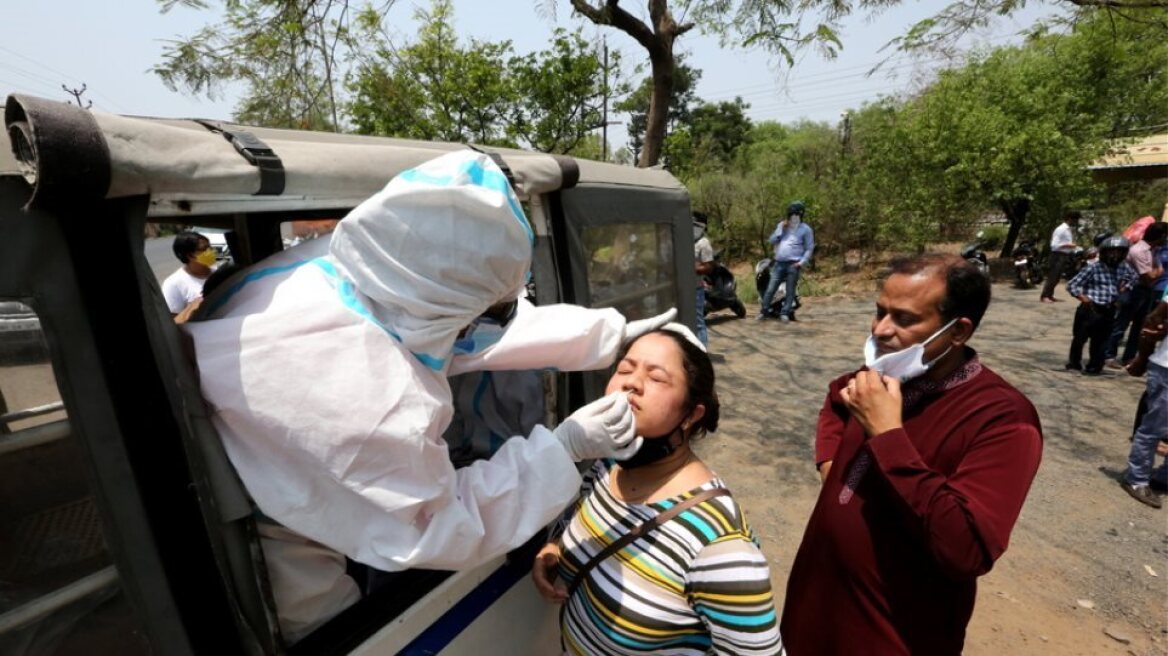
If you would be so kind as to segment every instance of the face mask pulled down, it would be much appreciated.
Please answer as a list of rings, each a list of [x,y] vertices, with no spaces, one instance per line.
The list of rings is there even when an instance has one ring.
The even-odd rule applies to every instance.
[[[869,335],[864,346],[865,365],[871,370],[896,379],[902,384],[925,374],[934,364],[951,350],[951,346],[936,358],[927,363],[923,361],[925,347],[931,342],[955,324],[958,318],[954,318],[922,342],[893,353],[877,356],[877,342],[874,335]]]
[[[633,469],[657,462],[671,455],[680,446],[672,444],[672,438],[681,428],[685,421],[684,419],[668,432],[657,436],[642,436],[644,440],[640,449],[629,458],[616,461],[625,469]]]

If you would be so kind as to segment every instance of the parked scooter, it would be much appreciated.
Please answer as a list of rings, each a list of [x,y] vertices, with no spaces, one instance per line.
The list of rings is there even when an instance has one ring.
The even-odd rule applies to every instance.
[[[1023,239],[1013,251],[1014,267],[1016,276],[1015,281],[1016,286],[1022,289],[1028,289],[1043,281],[1043,274],[1038,262],[1038,249],[1032,239]]]
[[[737,295],[736,288],[736,281],[733,275],[719,260],[719,253],[715,253],[714,270],[703,277],[706,286],[705,305],[705,315],[725,309],[730,309],[739,318],[744,318],[746,314],[746,308]]]
[[[974,265],[984,274],[988,276],[989,272],[988,258],[982,248],[984,241],[984,231],[979,231],[976,235],[974,241],[964,246],[960,252],[960,256],[968,262]]]
[[[756,288],[761,302],[769,283],[773,264],[773,258],[764,258],[757,263],[755,269]],[[786,282],[784,281],[779,286],[770,306],[761,310],[763,315],[775,318],[779,317],[783,302],[786,295]],[[791,319],[795,319],[793,312],[801,307],[801,300],[796,289],[793,308],[791,314]]]

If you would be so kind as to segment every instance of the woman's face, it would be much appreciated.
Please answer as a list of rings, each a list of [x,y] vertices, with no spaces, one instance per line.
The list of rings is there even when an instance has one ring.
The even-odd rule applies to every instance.
[[[672,338],[664,335],[651,333],[640,338],[631,346],[624,359],[620,361],[607,386],[606,393],[623,392],[627,394],[636,420],[637,434],[644,436],[657,436],[669,432],[679,425],[686,416],[687,381],[680,348]],[[691,423],[698,420],[705,409],[698,405],[688,418]]]

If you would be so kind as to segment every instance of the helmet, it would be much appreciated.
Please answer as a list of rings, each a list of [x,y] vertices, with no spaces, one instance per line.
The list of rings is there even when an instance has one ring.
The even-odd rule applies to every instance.
[[[1113,232],[1109,230],[1105,230],[1096,234],[1093,239],[1093,243],[1094,243],[1096,247],[1100,246],[1103,242],[1113,235]]]
[[[806,208],[805,204],[801,201],[794,201],[788,205],[786,214],[789,216],[793,214],[797,214],[802,217],[805,214]]]
[[[1099,246],[1100,252],[1112,249],[1121,250],[1125,252],[1130,248],[1130,242],[1123,236],[1116,235],[1106,238]]]

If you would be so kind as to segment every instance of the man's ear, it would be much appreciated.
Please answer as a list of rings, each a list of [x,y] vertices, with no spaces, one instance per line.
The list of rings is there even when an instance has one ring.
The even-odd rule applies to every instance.
[[[960,317],[955,324],[951,327],[952,342],[954,346],[963,347],[971,338],[974,331],[974,327],[972,321],[965,317]]]

